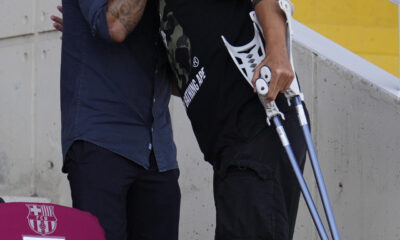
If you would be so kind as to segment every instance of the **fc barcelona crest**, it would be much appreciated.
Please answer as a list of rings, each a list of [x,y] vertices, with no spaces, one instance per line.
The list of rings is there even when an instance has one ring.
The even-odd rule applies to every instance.
[[[46,235],[51,234],[56,230],[57,224],[57,219],[54,212],[54,206],[45,205],[31,204],[26,204],[29,210],[29,213],[27,217],[28,222],[30,227],[34,232],[43,236]]]

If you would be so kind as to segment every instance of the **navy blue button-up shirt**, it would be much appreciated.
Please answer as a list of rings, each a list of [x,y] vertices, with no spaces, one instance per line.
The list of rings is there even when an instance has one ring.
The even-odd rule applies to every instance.
[[[132,34],[128,37],[124,43],[118,44],[112,42],[109,35],[105,14],[107,6],[107,0],[63,0],[64,29],[62,47],[61,87],[62,141],[63,158],[75,140],[85,140],[128,158],[144,167],[149,169],[149,155],[153,149],[160,172],[177,168],[175,145],[173,141],[171,123],[168,107],[171,89],[166,74],[167,63],[164,56],[162,47],[158,42],[158,17],[156,13],[155,1],[149,1],[142,19]]]

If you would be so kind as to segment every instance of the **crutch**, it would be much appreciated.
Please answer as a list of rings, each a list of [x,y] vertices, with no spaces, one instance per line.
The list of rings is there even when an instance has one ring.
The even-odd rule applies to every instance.
[[[261,70],[261,78],[256,81],[256,87],[261,101],[266,110],[267,116],[267,121],[270,126],[273,121],[300,185],[302,192],[314,221],[321,239],[328,239],[325,229],[322,223],[296,160],[279,118],[279,116],[283,119],[285,118],[273,102],[266,104],[264,97],[268,91],[268,85],[271,75],[270,69],[264,66]],[[313,169],[317,182],[319,191],[321,196],[331,232],[332,238],[336,240],[340,239],[323,179],[318,162],[304,110],[302,103],[303,95],[300,90],[296,77],[293,81],[289,89],[285,94],[289,105],[294,103],[307,145]],[[233,60],[247,81],[252,85],[251,81],[254,69],[265,56],[265,52],[258,28],[262,31],[254,12],[250,12],[250,16],[254,23],[255,37],[250,43],[240,47],[232,47],[224,37],[222,38]],[[287,18],[288,30],[287,36],[288,54],[294,71],[292,52],[292,39],[291,16],[293,11],[293,7],[289,1],[285,0],[279,0],[279,5],[284,12]],[[241,60],[240,64],[237,59]]]
[[[339,240],[340,238],[334,216],[329,199],[322,174],[319,164],[315,148],[312,139],[307,119],[305,114],[304,109],[302,102],[304,100],[304,96],[301,92],[299,86],[297,77],[296,75],[289,89],[284,93],[289,105],[293,104],[296,108],[298,114],[298,118],[301,126],[307,146],[314,174],[316,178],[317,183],[319,192],[322,199],[324,210],[327,217],[328,222],[331,232],[332,238],[335,240]],[[292,50],[293,48],[293,44],[292,38],[293,34],[292,27],[292,17],[294,8],[290,1],[286,0],[279,0],[280,7],[286,15],[287,23],[287,42],[288,54],[291,64],[293,71],[295,72]],[[259,22],[254,12],[251,13],[251,18],[258,26],[262,30]]]

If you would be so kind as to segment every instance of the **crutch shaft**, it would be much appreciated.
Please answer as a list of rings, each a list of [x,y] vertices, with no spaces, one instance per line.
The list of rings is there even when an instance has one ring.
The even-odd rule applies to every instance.
[[[298,112],[299,121],[303,131],[304,136],[307,146],[314,174],[317,182],[318,188],[322,201],[324,209],[328,222],[333,240],[341,240],[338,232],[336,223],[332,209],[322,173],[320,167],[314,144],[313,143],[309,126],[306,119],[302,102],[298,96],[293,99],[294,104]]]
[[[272,119],[283,146],[286,152],[295,174],[300,186],[302,193],[313,219],[314,223],[317,228],[319,235],[322,240],[329,240],[325,229],[323,225],[317,210],[310,193],[301,171],[299,167],[292,149],[286,134],[280,121],[279,116],[272,117]]]

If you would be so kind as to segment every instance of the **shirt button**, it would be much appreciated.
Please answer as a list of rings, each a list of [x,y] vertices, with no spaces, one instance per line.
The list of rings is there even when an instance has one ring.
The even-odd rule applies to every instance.
[[[157,102],[156,101],[155,97],[154,99],[153,97],[153,103]]]
[[[155,129],[151,128],[151,132],[154,132],[154,130]]]

